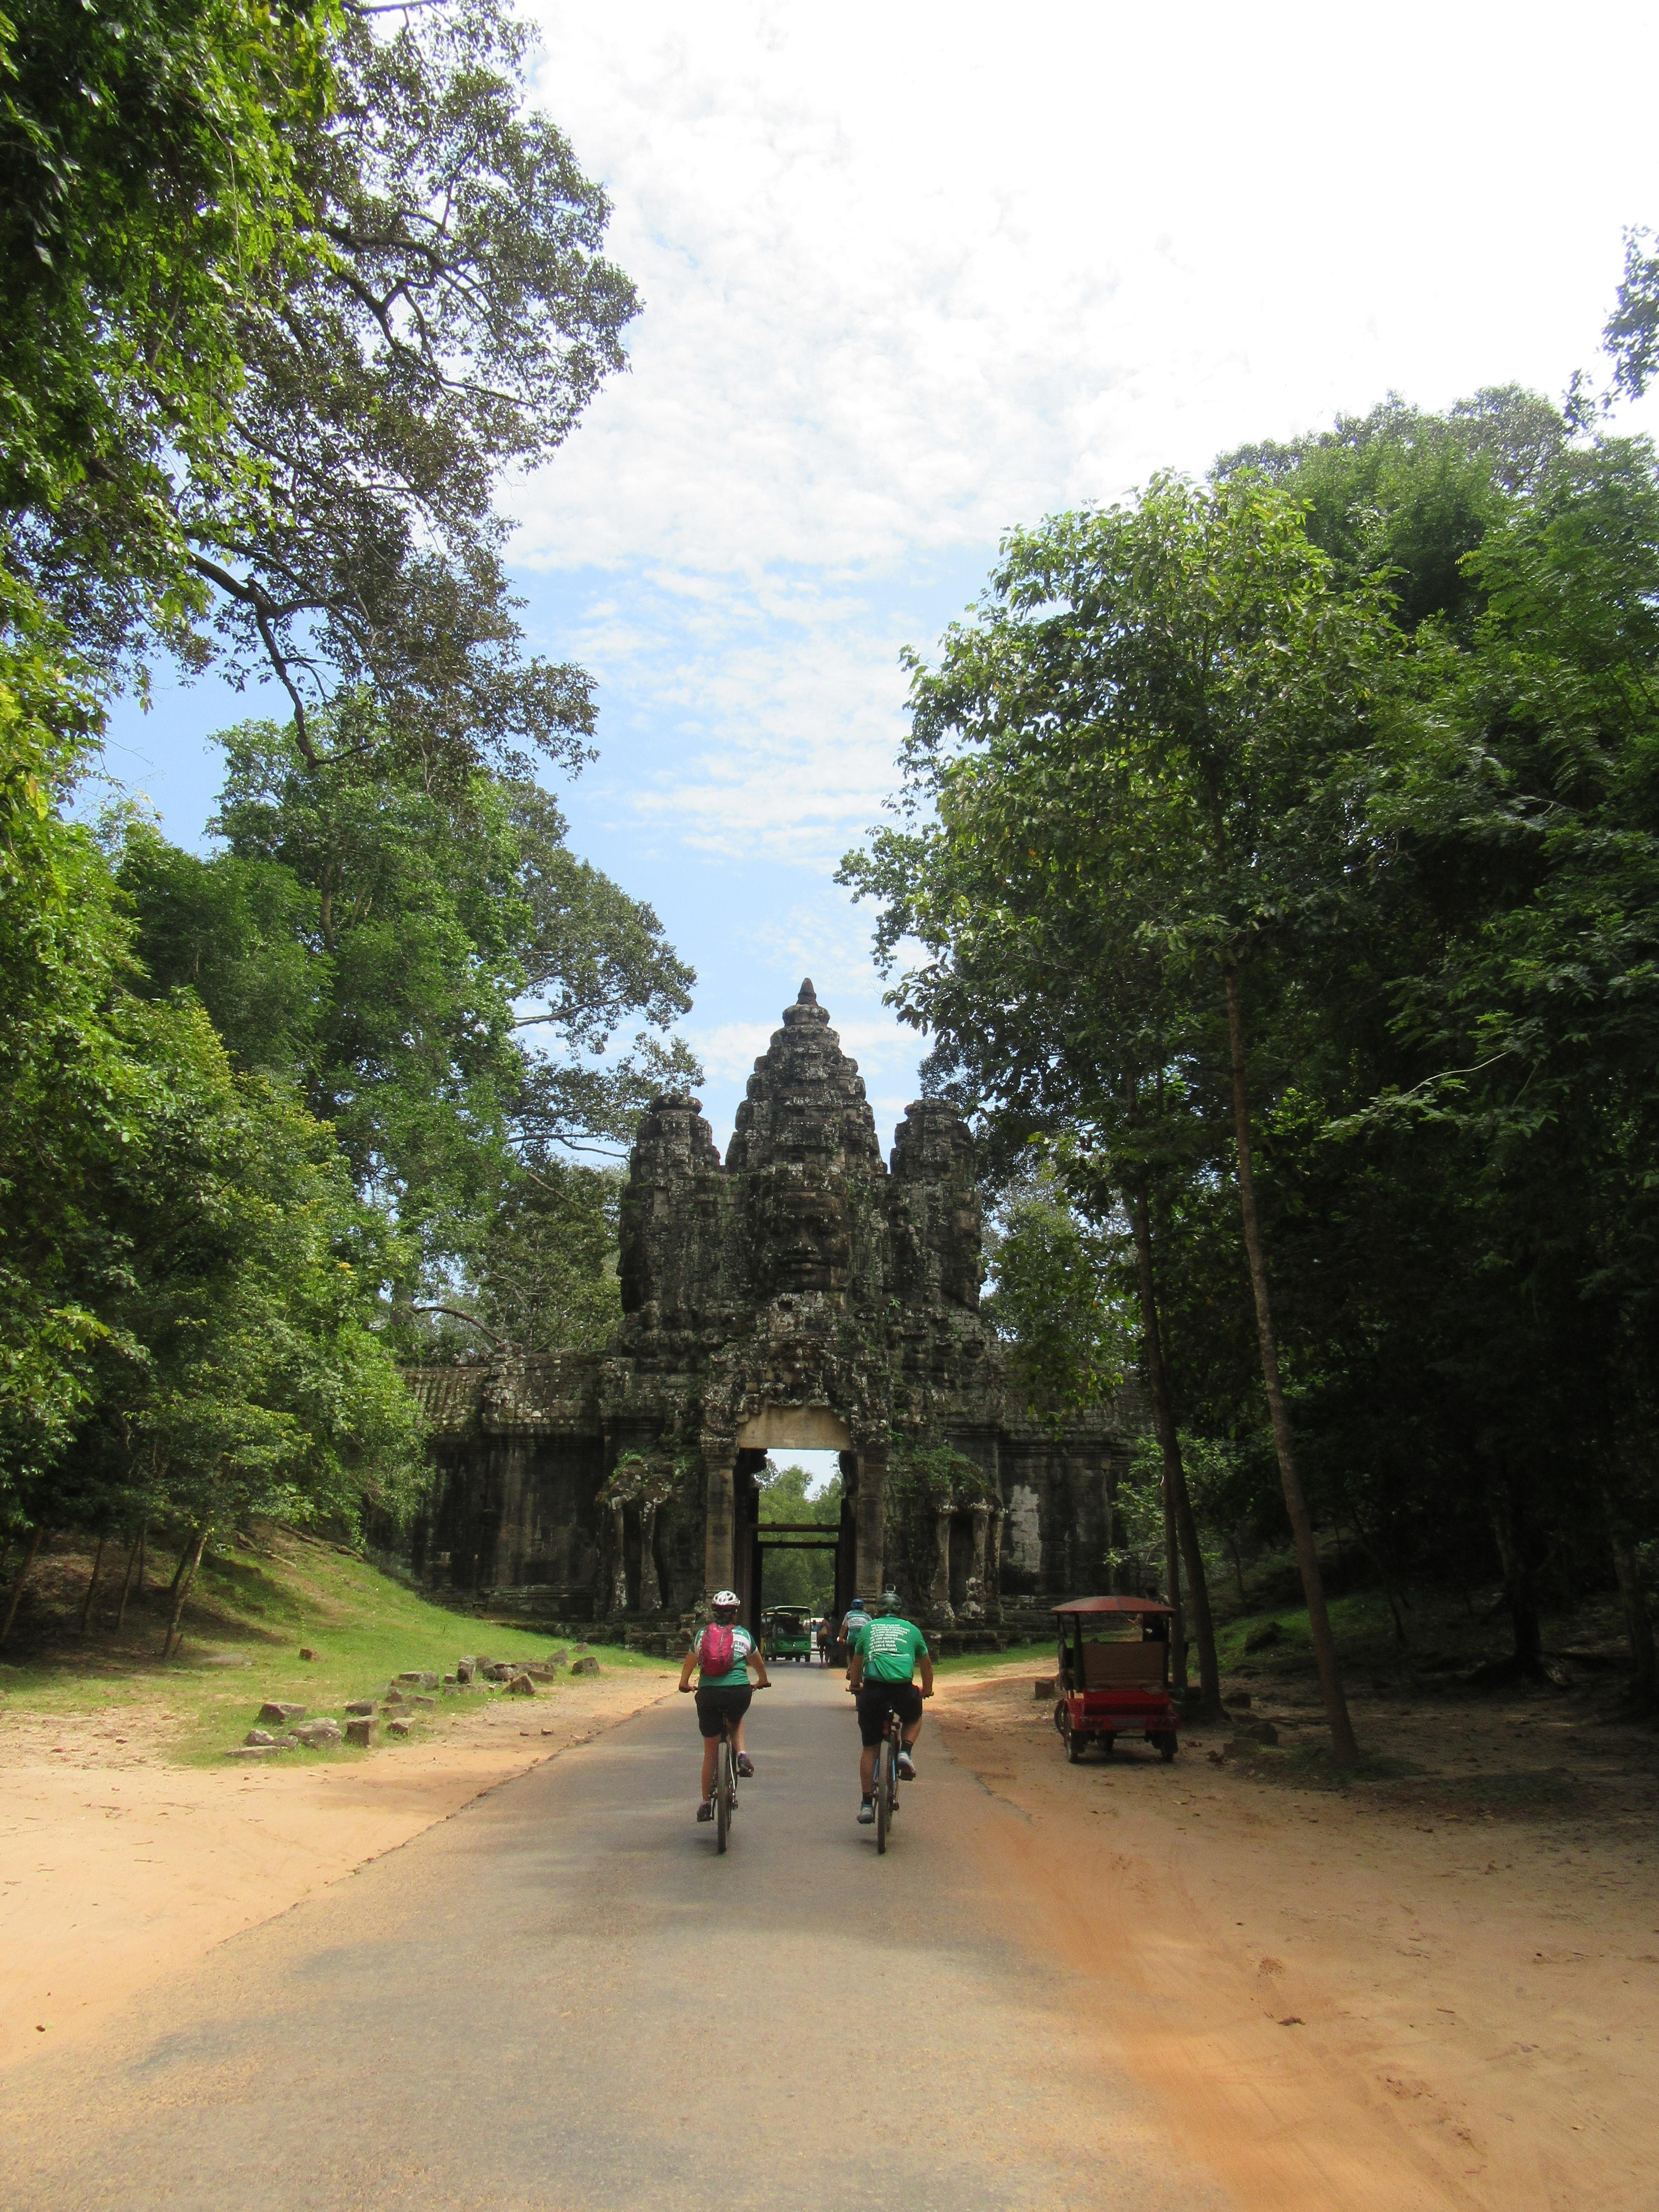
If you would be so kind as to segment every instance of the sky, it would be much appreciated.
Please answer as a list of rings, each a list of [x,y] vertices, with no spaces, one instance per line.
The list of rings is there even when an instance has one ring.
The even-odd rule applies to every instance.
[[[532,645],[587,666],[599,682],[599,760],[560,790],[576,848],[653,905],[700,978],[685,1031],[708,1069],[702,1097],[722,1146],[753,1060],[806,974],[866,1076],[884,1144],[915,1090],[921,1042],[894,1022],[870,957],[871,917],[833,883],[837,858],[881,818],[904,727],[902,647],[927,653],[977,595],[1006,530],[1073,504],[1124,498],[1160,468],[1200,473],[1221,450],[1322,428],[1394,392],[1429,407],[1507,381],[1559,397],[1576,368],[1594,369],[1630,223],[1659,222],[1652,107],[1659,13],[1603,5],[1588,31],[1526,6],[1048,6],[667,4],[529,0],[540,44],[532,91],[614,202],[609,249],[643,295],[629,358],[554,460],[502,494]],[[117,716],[107,770],[153,800],[179,841],[199,843],[218,776],[207,733],[267,704],[161,680],[152,714]],[[1620,426],[1659,428],[1647,405]]]

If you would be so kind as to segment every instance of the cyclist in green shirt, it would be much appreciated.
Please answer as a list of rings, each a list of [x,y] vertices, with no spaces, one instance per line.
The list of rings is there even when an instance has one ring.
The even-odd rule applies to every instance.
[[[868,1629],[854,1642],[849,1639],[848,1688],[855,1694],[861,1741],[860,1824],[870,1824],[874,1819],[873,1794],[877,1752],[890,1713],[897,1712],[902,1729],[902,1746],[897,1763],[901,1779],[915,1779],[914,1749],[922,1723],[922,1701],[933,1694],[933,1665],[920,1629],[898,1615],[899,1599],[896,1591],[884,1591]],[[920,1667],[921,1687],[913,1678]]]
[[[701,1822],[714,1820],[713,1793],[719,1741],[724,1726],[730,1727],[738,1776],[750,1778],[755,1771],[745,1746],[744,1722],[752,1695],[749,1668],[756,1669],[755,1688],[767,1689],[771,1686],[761,1646],[739,1620],[740,1601],[736,1593],[724,1589],[713,1595],[710,1623],[696,1636],[684,1660],[678,1689],[690,1694],[694,1672],[699,1676],[695,1699],[702,1747],[701,1796],[696,1818]]]

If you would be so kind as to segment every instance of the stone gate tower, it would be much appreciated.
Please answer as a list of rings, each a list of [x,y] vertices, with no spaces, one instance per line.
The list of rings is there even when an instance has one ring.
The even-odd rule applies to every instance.
[[[695,1098],[659,1097],[641,1122],[621,1205],[622,1327],[603,1353],[544,1355],[413,1374],[434,1427],[434,1488],[414,1537],[413,1564],[434,1584],[488,1605],[657,1643],[714,1587],[735,1586],[752,1613],[763,1601],[764,1545],[756,1479],[770,1449],[836,1449],[844,1480],[836,1565],[836,1602],[892,1584],[934,1629],[978,1636],[1036,1625],[1056,1596],[1107,1587],[1115,1476],[1127,1443],[1112,1414],[1040,1419],[1023,1406],[979,1311],[981,1224],[970,1132],[951,1107],[930,1099],[909,1106],[884,1163],[862,1083],[807,980],[752,1073],[724,1164]]]

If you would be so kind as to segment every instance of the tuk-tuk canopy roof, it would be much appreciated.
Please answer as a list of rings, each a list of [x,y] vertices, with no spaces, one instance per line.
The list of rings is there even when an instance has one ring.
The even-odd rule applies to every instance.
[[[1174,1608],[1162,1601],[1115,1595],[1080,1598],[1066,1601],[1052,1608],[1055,1615],[1107,1614],[1152,1615],[1172,1614]]]

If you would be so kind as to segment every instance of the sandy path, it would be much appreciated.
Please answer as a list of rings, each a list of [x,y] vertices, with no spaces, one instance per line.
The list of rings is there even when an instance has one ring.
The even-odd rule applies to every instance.
[[[1209,1764],[1202,1744],[1169,1769],[1144,1754],[1068,1767],[1029,1676],[941,1681],[938,1712],[951,1753],[1024,1818],[997,1832],[1005,1892],[1018,1927],[1102,2010],[1132,2071],[1161,2099],[1179,2136],[1247,2207],[1458,2207],[1560,2212],[1594,2201],[1603,2212],[1649,2212],[1659,2199],[1652,2147],[1659,2139],[1659,1905],[1653,1835],[1602,1824],[1386,1814],[1342,1798],[1256,1783]],[[1399,2195],[1401,2159],[1417,2178],[1409,2198]]]
[[[497,1698],[433,1723],[430,1733],[338,1764],[289,1759],[201,1771],[167,1766],[157,1756],[168,1718],[161,1703],[86,1719],[8,1717],[0,1774],[0,2065],[22,2061],[94,2032],[116,2006],[234,1934],[274,1917],[422,1832],[501,1782],[610,1728],[672,1690],[672,1672],[635,1671],[567,1684],[533,1701]]]

